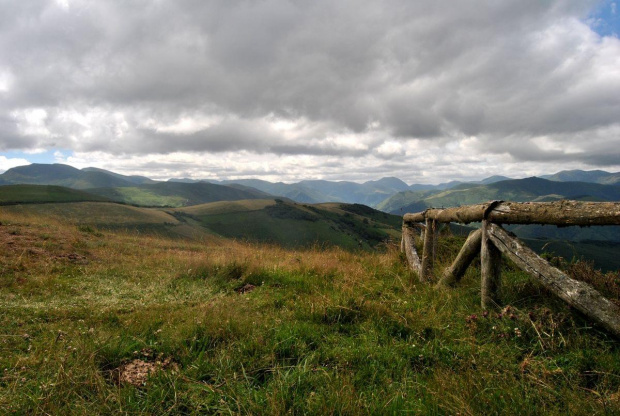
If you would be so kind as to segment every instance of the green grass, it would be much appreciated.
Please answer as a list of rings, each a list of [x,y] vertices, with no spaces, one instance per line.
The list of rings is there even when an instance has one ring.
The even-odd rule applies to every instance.
[[[5,185],[0,187],[0,205],[10,205],[26,203],[72,202],[87,201],[107,201],[108,199],[104,197],[90,194],[86,192],[59,186],[43,185]]]
[[[73,224],[90,226],[97,229],[122,230],[148,235],[201,239],[212,239],[217,236],[249,241],[278,244],[286,247],[337,246],[352,250],[371,250],[391,239],[399,239],[400,218],[361,206],[336,204],[303,205],[277,200],[254,199],[237,201],[223,201],[182,208],[148,208],[112,203],[92,203],[88,202],[55,204],[40,204],[24,206],[9,206],[4,209],[12,213],[24,213],[56,219],[60,218]]]
[[[137,187],[119,187],[117,188],[107,188],[95,190],[101,195],[116,201],[120,201],[124,203],[142,206],[160,206],[177,207],[184,206],[188,200],[182,196],[170,195],[161,195],[157,193],[152,189],[148,189]]]
[[[351,250],[363,249],[369,250],[389,240],[398,238],[401,219],[396,216],[383,213],[361,205],[325,204],[310,205],[298,204],[276,200],[252,200],[226,203],[221,202],[194,207],[190,207],[171,212],[182,221],[194,222],[224,237],[257,242],[278,244],[287,247],[310,247],[317,244],[342,247]]]
[[[0,414],[394,414],[615,414],[619,413],[620,358],[618,341],[574,313],[508,264],[504,266],[503,302],[514,308],[486,313],[479,308],[479,271],[471,267],[459,288],[441,291],[422,283],[406,268],[402,256],[393,245],[372,253],[352,253],[337,248],[289,250],[274,246],[220,240],[206,243],[97,230],[33,214],[27,215],[1,208],[0,213],[0,237],[4,248],[0,255]],[[122,381],[121,370],[136,360],[162,369],[136,385]],[[455,255],[464,238],[443,236],[439,242],[439,261],[445,264]]]
[[[620,242],[608,241],[574,241],[543,239],[525,239],[524,242],[530,247],[538,253],[545,253],[552,257],[560,257],[565,261],[569,262],[576,261],[592,261],[595,267],[604,271],[611,271],[620,270]]]
[[[270,195],[251,188],[242,188],[206,183],[159,182],[154,184],[147,184],[131,187],[115,187],[91,189],[90,192],[103,196],[115,201],[143,206],[168,206],[175,207],[197,205],[212,202],[266,198]]]

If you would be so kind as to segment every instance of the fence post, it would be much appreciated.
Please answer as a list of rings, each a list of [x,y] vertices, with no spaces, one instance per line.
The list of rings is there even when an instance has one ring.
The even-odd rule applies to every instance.
[[[488,309],[499,305],[498,300],[498,294],[501,282],[501,253],[490,240],[488,231],[489,223],[487,220],[483,220],[482,225],[481,256],[481,305],[483,309]]]
[[[402,229],[402,250],[406,256],[408,265],[410,269],[417,273],[420,280],[422,280],[422,271],[421,262],[415,247],[415,241],[414,232],[412,228],[405,225]]]
[[[437,286],[452,286],[459,282],[469,266],[476,256],[480,253],[481,247],[481,240],[482,230],[479,229],[470,233],[465,243],[452,264],[444,270],[444,272]]]
[[[424,236],[424,242],[422,259],[421,276],[420,275],[421,281],[427,282],[432,280],[432,276],[434,264],[435,252],[434,254],[435,242],[436,221],[431,219],[426,219],[426,226]]]

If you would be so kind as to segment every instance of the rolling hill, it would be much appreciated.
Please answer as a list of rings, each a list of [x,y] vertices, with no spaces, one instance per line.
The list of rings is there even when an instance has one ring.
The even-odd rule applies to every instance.
[[[228,186],[236,184],[250,187],[267,193],[271,195],[283,197],[302,203],[317,203],[329,201],[329,196],[309,187],[299,184],[288,184],[281,182],[274,183],[256,179],[243,179],[241,180],[224,181],[220,183]]]
[[[107,198],[82,191],[59,186],[47,185],[5,185],[0,187],[0,205],[8,205],[38,203],[62,202],[105,201],[109,201]]]
[[[388,240],[400,238],[401,217],[387,214],[362,205],[333,203],[309,205],[274,199],[228,202],[219,202],[167,211],[178,219],[187,223],[201,226],[224,237],[260,242],[277,244],[286,247],[302,247],[316,244],[338,246],[349,249],[370,249]]]
[[[0,207],[1,212],[40,217],[48,217],[75,225],[87,232],[96,233],[100,230],[124,231],[134,233],[204,241],[208,240],[213,241],[219,238],[204,228],[191,226],[179,221],[175,217],[164,211],[158,209],[138,207],[109,202],[67,202],[63,203],[40,203],[36,204],[4,206]]]
[[[268,243],[285,247],[336,246],[351,250],[369,250],[388,240],[398,240],[400,236],[401,218],[375,210],[366,206],[334,203],[313,205],[297,204],[283,199],[252,199],[233,201],[221,201],[179,208],[146,208],[108,202],[82,202],[46,203],[4,206],[0,208],[4,212],[26,215],[47,216],[69,222],[89,230],[124,230],[128,232],[198,240],[226,238]],[[73,191],[81,195],[80,191]]]
[[[156,181],[144,176],[134,175],[129,176],[120,174],[103,169],[92,167],[82,168],[82,171],[87,172],[97,172],[102,173],[118,178],[136,185],[149,184],[153,184],[158,182]]]
[[[102,196],[114,201],[136,205],[147,206],[164,206],[177,207],[195,205],[223,200],[230,201],[248,199],[256,199],[270,197],[270,195],[252,188],[227,186],[202,182],[197,183],[161,182],[159,183],[128,187],[89,189],[91,193]]]

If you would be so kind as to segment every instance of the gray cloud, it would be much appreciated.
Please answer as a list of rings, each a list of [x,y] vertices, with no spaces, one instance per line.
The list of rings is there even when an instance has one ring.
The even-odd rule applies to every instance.
[[[617,165],[616,153],[620,108],[620,40],[598,37],[583,22],[596,2],[519,0],[451,2],[450,6],[430,0],[391,0],[382,3],[320,0],[309,2],[277,0],[251,1],[104,1],[67,0],[67,8],[59,1],[0,2],[0,149],[59,148],[77,151],[140,155],[156,153],[244,151],[261,154],[369,157],[381,172],[387,160],[405,160],[405,150],[381,148],[389,140],[409,144],[421,140],[440,152],[460,151],[445,147],[475,135],[480,153],[507,154],[517,161],[573,161],[593,165]],[[597,135],[596,145],[585,149],[584,138]],[[357,137],[357,147],[338,136]],[[278,129],[277,122],[293,123],[286,129]]]

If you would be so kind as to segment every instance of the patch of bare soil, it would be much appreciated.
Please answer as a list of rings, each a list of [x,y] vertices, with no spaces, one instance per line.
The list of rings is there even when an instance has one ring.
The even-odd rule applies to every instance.
[[[40,258],[50,260],[60,260],[78,264],[88,264],[89,260],[86,256],[73,252],[70,236],[56,233],[52,236],[45,233],[45,230],[23,226],[0,224],[0,246],[4,248],[6,257],[12,257],[16,256],[21,257],[25,256],[33,258]]]
[[[135,359],[123,364],[112,372],[114,380],[119,384],[130,384],[139,387],[146,386],[149,378],[162,371],[167,371],[178,372],[178,365],[173,362],[171,358],[166,358],[162,360],[150,361],[146,361],[142,359]]]
[[[89,263],[89,261],[86,256],[81,255],[76,253],[67,253],[69,254],[65,254],[57,255],[56,258],[59,259],[67,260],[73,263],[80,264],[84,264],[84,265]]]
[[[0,242],[7,250],[22,251],[31,247],[40,240],[33,233],[14,227],[0,226]]]
[[[252,291],[256,289],[256,286],[248,283],[241,287],[237,289],[236,288],[236,292],[240,294],[244,294]]]

